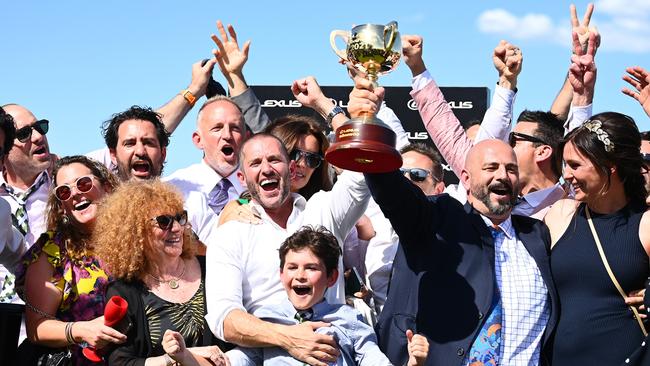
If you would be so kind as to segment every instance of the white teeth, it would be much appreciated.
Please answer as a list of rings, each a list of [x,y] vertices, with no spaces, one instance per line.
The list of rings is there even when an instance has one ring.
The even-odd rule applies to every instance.
[[[270,184],[278,183],[278,180],[276,179],[268,179],[261,181],[260,185],[263,186]]]
[[[91,203],[92,202],[88,200],[84,200],[74,205],[74,209],[80,211],[78,210],[82,210],[88,207]]]

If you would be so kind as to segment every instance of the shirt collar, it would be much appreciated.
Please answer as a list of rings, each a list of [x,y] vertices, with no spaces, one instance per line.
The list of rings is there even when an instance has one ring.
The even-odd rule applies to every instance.
[[[27,191],[30,188],[39,183],[40,180],[42,179],[46,180],[41,184],[49,189],[48,185],[52,183],[50,175],[48,170],[43,170],[36,178],[30,187],[25,190],[21,190],[21,192]],[[16,188],[7,183],[4,176],[4,171],[3,174],[0,174],[0,188],[5,191],[9,190],[15,191]]]
[[[293,221],[297,216],[305,210],[306,204],[307,202],[305,198],[299,194],[295,193],[290,193],[290,197],[293,201],[292,211],[288,219],[287,225]],[[263,207],[253,200],[250,202],[251,208],[259,214],[262,218],[264,220],[275,225],[275,223],[270,218]]]
[[[540,190],[532,192],[523,196],[523,200],[533,207],[537,207],[551,200],[554,202],[558,200],[564,196],[565,192],[562,185],[558,182],[553,186]]]
[[[199,165],[200,174],[197,175],[197,183],[199,183],[201,191],[206,194],[210,194],[219,182],[223,179],[227,179],[231,182],[234,187],[239,187],[240,185],[239,181],[236,175],[239,169],[235,169],[229,176],[223,177],[219,174],[202,159]],[[240,190],[236,190],[239,192]]]
[[[512,224],[511,216],[507,216],[509,217],[504,221],[501,224],[497,225],[500,229],[505,235],[508,239],[514,239],[516,234],[514,228]],[[487,227],[494,227],[494,225],[490,219],[482,214],[480,214],[481,217],[485,223]]]

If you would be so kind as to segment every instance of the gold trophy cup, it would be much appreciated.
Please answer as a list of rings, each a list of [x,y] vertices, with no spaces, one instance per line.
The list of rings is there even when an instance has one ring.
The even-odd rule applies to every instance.
[[[374,173],[394,171],[402,166],[402,157],[395,149],[396,136],[392,129],[370,113],[358,117],[351,119],[336,130],[336,142],[332,144],[325,154],[327,161],[336,166],[344,169],[361,172]],[[336,54],[366,76],[376,87],[378,77],[395,69],[401,56],[401,41],[396,22],[392,21],[386,25],[365,24],[354,27],[350,32],[338,30],[332,31],[330,35],[330,43]],[[341,37],[346,42],[347,46],[345,51],[338,49],[336,45],[336,37]]]

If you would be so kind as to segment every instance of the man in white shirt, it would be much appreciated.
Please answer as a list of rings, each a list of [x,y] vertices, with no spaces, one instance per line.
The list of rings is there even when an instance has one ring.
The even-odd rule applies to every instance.
[[[295,170],[281,141],[272,135],[258,133],[243,144],[240,154],[241,169],[237,177],[246,185],[253,198],[251,205],[260,213],[261,223],[254,225],[231,220],[219,227],[216,233],[218,239],[208,246],[206,282],[207,319],[210,329],[218,338],[244,346],[278,346],[284,348],[294,357],[305,362],[317,359],[328,362],[335,361],[337,354],[332,336],[314,334],[313,330],[324,324],[307,322],[294,326],[283,326],[262,321],[252,315],[260,306],[280,303],[287,296],[280,282],[279,274],[280,262],[277,250],[284,239],[304,225],[322,225],[332,232],[341,244],[347,234],[364,212],[370,195],[362,175],[357,173],[343,172],[331,192],[317,192],[308,202],[301,195],[289,193],[290,175]],[[339,278],[336,285],[329,289],[326,297],[330,303],[344,303],[343,280]]]

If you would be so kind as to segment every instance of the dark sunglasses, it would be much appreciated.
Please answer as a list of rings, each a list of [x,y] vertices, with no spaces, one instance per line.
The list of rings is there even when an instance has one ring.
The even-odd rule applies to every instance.
[[[26,126],[16,130],[16,139],[21,142],[25,142],[30,139],[32,134],[32,130],[36,130],[38,132],[42,135],[44,135],[48,132],[49,128],[49,121],[45,119],[37,120],[33,125]]]
[[[151,219],[156,222],[159,228],[163,230],[168,230],[172,228],[174,220],[176,221],[182,226],[187,225],[187,211],[180,212],[175,215],[160,215]]]
[[[405,175],[408,173],[410,179],[415,182],[423,182],[426,178],[427,176],[431,174],[431,172],[427,170],[419,168],[400,168],[400,172]]]
[[[509,137],[509,145],[514,148],[518,140],[519,141],[527,141],[547,145],[549,144],[544,141],[534,136],[516,132],[510,132]]]
[[[650,162],[650,153],[643,153],[641,154],[644,161],[645,162],[647,163]],[[0,155],[1,157],[1,153]]]
[[[313,169],[318,168],[321,164],[323,157],[319,154],[309,152],[298,149],[294,149],[290,154],[290,159],[298,162],[302,157],[305,163],[308,167]]]
[[[78,192],[83,193],[87,193],[92,189],[93,185],[93,180],[94,176],[82,176],[77,179],[74,184]],[[72,195],[72,189],[71,185],[67,184],[61,184],[55,188],[54,192],[57,199],[61,201],[67,201]]]

